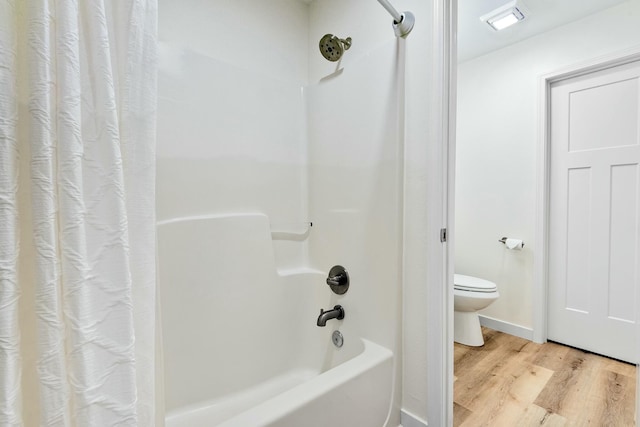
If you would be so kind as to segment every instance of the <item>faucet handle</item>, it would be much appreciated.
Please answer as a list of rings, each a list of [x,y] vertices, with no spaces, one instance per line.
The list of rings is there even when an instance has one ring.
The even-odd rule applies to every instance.
[[[334,293],[341,295],[347,292],[349,285],[349,276],[345,268],[341,266],[337,265],[332,267],[326,280],[327,285],[329,285]]]
[[[348,278],[344,272],[341,272],[334,276],[330,276],[326,279],[326,283],[329,285],[340,286],[344,286],[344,285],[348,280]]]

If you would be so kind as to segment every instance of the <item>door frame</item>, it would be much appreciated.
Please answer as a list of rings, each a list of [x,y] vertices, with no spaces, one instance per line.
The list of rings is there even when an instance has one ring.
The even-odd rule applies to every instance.
[[[440,230],[431,230],[430,241],[437,242],[438,247],[431,254],[438,254],[429,261],[430,269],[427,288],[429,312],[426,343],[429,349],[427,368],[427,390],[428,394],[427,409],[429,426],[453,426],[453,384],[454,380],[453,365],[454,354],[453,345],[453,293],[455,214],[454,208],[455,192],[456,117],[457,99],[457,14],[458,0],[435,0],[432,7],[433,16],[431,20],[433,75],[429,76],[430,86],[434,92],[431,102],[433,113],[433,123],[437,125],[433,130],[433,142],[438,148],[440,157],[432,160],[440,166],[426,199],[439,201],[433,208],[440,211],[433,214],[440,222],[439,226],[447,231],[443,240]]]
[[[549,220],[550,204],[549,200],[550,188],[550,111],[551,85],[556,82],[626,64],[640,60],[640,45],[632,48],[572,65],[555,71],[540,77],[538,85],[538,119],[536,179],[536,211],[533,290],[533,342],[542,343],[547,342],[547,315],[548,282]],[[636,365],[636,425],[640,427],[640,365]],[[637,353],[640,361],[640,310],[638,308],[636,318]],[[640,308],[640,292],[636,292],[636,307]]]

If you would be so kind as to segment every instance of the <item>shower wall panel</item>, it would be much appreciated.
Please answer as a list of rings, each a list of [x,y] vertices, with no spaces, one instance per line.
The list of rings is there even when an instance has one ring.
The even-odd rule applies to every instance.
[[[315,223],[310,238],[310,260],[315,269],[326,270],[336,264],[346,266],[352,283],[344,296],[331,295],[327,288],[327,305],[339,303],[346,309],[346,316],[341,330],[347,340],[362,336],[390,349],[399,357],[399,331],[401,283],[401,244],[402,144],[400,126],[400,114],[403,59],[395,39],[373,50],[336,74],[307,89],[309,137],[309,173],[310,215]]]
[[[306,206],[306,143],[304,129],[304,109],[300,86],[306,80],[307,34],[303,24],[307,19],[307,6],[298,2],[279,0],[272,1],[250,0],[232,1],[160,0],[160,61],[158,130],[157,213],[159,221],[202,215],[257,213],[266,214],[273,229],[299,230],[307,219]],[[273,241],[278,269],[288,269],[304,264],[305,242],[280,239]],[[293,22],[285,28],[274,22],[285,18]]]

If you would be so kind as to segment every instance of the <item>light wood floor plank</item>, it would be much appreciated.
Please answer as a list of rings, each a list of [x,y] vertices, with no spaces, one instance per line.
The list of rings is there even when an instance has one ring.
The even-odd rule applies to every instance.
[[[605,358],[603,361],[603,369],[623,375],[634,378],[636,374],[636,366],[628,363],[623,362],[613,359]]]
[[[472,420],[469,416],[470,423],[465,425],[478,425],[497,426],[515,426],[524,416],[531,402],[544,388],[553,372],[545,368],[523,364],[517,370],[513,364],[509,364],[504,373],[497,374],[495,378],[501,378],[502,383],[498,389],[489,390],[488,399],[483,402],[483,406],[474,411]]]
[[[522,417],[514,426],[521,427],[532,427],[536,426],[555,427],[564,427],[569,425],[567,420],[563,417],[557,414],[550,413],[542,408],[534,404],[529,404]]]
[[[543,346],[539,346],[539,351],[533,362],[534,364],[553,370],[558,370],[566,364],[565,358],[571,348],[569,347],[560,345],[552,342],[548,342]]]
[[[501,344],[492,338],[498,335],[497,331],[488,330],[488,332],[485,336],[485,345],[481,347],[471,347],[459,345],[454,347],[454,365],[459,373],[463,374],[468,370],[473,370],[476,365],[486,356],[493,353]]]
[[[577,426],[599,426],[606,427],[629,426],[634,426],[633,411],[629,411],[628,408],[632,408],[635,404],[635,393],[632,393],[635,379],[606,370],[597,371],[597,379],[591,392],[587,397],[586,406],[590,408],[590,411],[584,411],[573,419],[572,425]]]
[[[490,426],[576,426],[601,426],[630,427],[634,426],[636,366],[554,343],[539,345],[523,339],[483,328],[487,345],[483,347],[471,347],[455,344],[454,426],[467,427]]]
[[[470,353],[486,353],[478,358],[470,357],[464,359],[460,366],[455,365],[455,374],[458,378],[454,390],[454,401],[474,411],[474,407],[480,407],[485,406],[485,401],[491,398],[492,389],[501,388],[505,378],[497,377],[497,373],[509,368],[508,364],[516,364],[520,361],[517,357],[522,356],[521,350],[528,344],[527,340],[503,334],[501,341],[498,346],[494,346],[493,350],[486,352],[482,349],[467,347]],[[468,362],[476,361],[472,364]]]
[[[453,414],[454,420],[454,425],[458,426],[462,424],[472,413],[471,411],[461,405],[458,404],[454,402]]]
[[[565,359],[567,364],[556,371],[550,380],[549,385],[538,397],[534,402],[537,405],[550,412],[559,414],[571,420],[576,419],[580,416],[584,406],[584,400],[591,390],[596,372],[595,359],[596,356],[591,355],[575,349],[571,349]]]

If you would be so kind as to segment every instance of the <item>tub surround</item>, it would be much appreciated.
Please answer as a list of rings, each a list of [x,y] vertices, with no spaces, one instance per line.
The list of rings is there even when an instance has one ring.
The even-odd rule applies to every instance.
[[[158,231],[160,266],[163,320],[167,419],[169,427],[188,427],[217,425],[234,426],[300,425],[302,419],[318,419],[313,413],[321,414],[328,406],[336,409],[329,416],[351,425],[383,425],[387,417],[392,390],[393,354],[390,350],[358,337],[354,330],[338,320],[328,328],[318,328],[315,322],[316,308],[336,301],[336,295],[328,292],[325,273],[305,271],[295,275],[279,276],[276,271],[268,218],[262,213],[184,218],[159,223]],[[339,349],[330,345],[330,332],[339,327],[345,336],[345,345]],[[368,396],[362,400],[351,400],[349,405],[339,404],[350,395]],[[291,302],[284,309],[278,309],[283,301]]]
[[[264,249],[270,246],[274,265],[267,281],[276,289],[290,287],[300,294],[284,296],[287,302],[308,296],[313,334],[327,332],[323,346],[329,345],[332,328],[315,326],[319,309],[343,304],[347,314],[340,327],[348,346],[356,336],[392,351],[392,394],[388,401],[386,427],[399,425],[403,393],[408,397],[408,405],[418,418],[426,418],[426,399],[424,378],[426,364],[425,323],[421,321],[426,299],[410,297],[425,288],[422,262],[407,269],[414,273],[406,283],[408,314],[416,328],[406,331],[413,345],[408,364],[402,369],[401,295],[403,238],[405,227],[407,241],[422,242],[403,251],[423,260],[426,181],[424,163],[438,155],[427,156],[423,149],[433,127],[425,100],[430,98],[424,76],[429,75],[431,5],[411,0],[397,3],[397,8],[414,12],[417,22],[410,38],[415,54],[405,58],[406,42],[395,39],[387,12],[375,2],[325,0],[307,3],[291,0],[247,0],[219,2],[160,0],[161,69],[158,156],[158,218],[164,222],[204,216],[266,215],[260,233],[269,243],[255,243]],[[351,35],[354,43],[337,68],[317,52],[319,38],[328,32]],[[353,283],[346,296],[315,297],[312,292],[329,292],[324,282],[329,267],[338,264],[347,266]],[[279,391],[309,374],[304,365],[293,365],[289,373],[271,365],[272,376],[252,383]],[[403,181],[405,177],[412,183],[406,194],[415,219],[403,227]],[[174,406],[174,411],[207,401],[202,395]],[[403,98],[405,74],[413,77],[409,98]],[[326,349],[319,352],[333,361],[340,354]],[[403,372],[407,372],[407,394],[401,390]],[[408,171],[403,170],[402,155],[411,159]],[[306,352],[295,350],[297,360],[303,360]],[[416,120],[404,123],[405,110]],[[245,16],[242,22],[226,19],[230,16]],[[246,327],[235,317],[230,326]],[[227,40],[222,45],[210,40]]]

